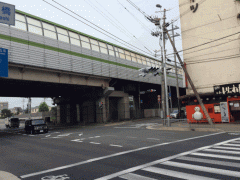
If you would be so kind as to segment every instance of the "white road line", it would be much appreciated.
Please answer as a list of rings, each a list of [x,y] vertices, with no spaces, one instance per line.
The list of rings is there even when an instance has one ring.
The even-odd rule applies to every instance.
[[[102,136],[96,136],[93,138],[98,138]]]
[[[36,136],[34,135],[27,135],[30,136]]]
[[[226,132],[219,132],[221,133],[216,133],[200,136],[184,139],[179,140],[166,143],[163,143],[150,146],[139,148],[131,150],[121,152],[109,155],[96,158],[95,158],[80,162],[68,165],[62,166],[55,168],[50,169],[29,174],[20,176],[21,178],[25,178],[30,177],[55,171],[72,167],[78,166],[84,164],[90,163],[91,162],[98,161],[104,159],[113,157],[118,156],[125,154],[126,154],[143,150],[148,149],[165,145],[170,144],[172,144],[180,142],[187,141],[200,138],[217,135],[225,133]],[[178,156],[176,156],[176,157],[180,157]],[[183,155],[185,155],[184,153]],[[175,159],[175,155],[174,157]],[[145,167],[144,165],[143,167]],[[127,171],[126,173],[128,173]],[[121,173],[120,175],[122,175]],[[114,177],[116,177],[115,175]]]
[[[89,137],[89,139],[95,138],[93,137]]]
[[[92,144],[100,144],[102,143],[93,142],[89,142]]]
[[[21,134],[24,135],[28,135],[26,134]]]
[[[159,140],[161,139],[153,138],[148,138],[146,139],[155,140]]]
[[[202,171],[212,173],[219,174],[223,175],[236,177],[240,177],[240,172],[228,170],[221,169],[209,167],[206,167],[197,165],[182,163],[170,161],[168,161],[161,164],[171,166],[178,167],[188,169],[199,171]]]
[[[191,153],[191,155],[199,156],[210,157],[218,158],[223,159],[240,160],[240,157],[233,156],[219,155],[212,154],[198,153]]]
[[[130,180],[158,180],[156,179],[151,178],[147,177],[146,177],[132,173],[130,173],[126,174],[118,177],[125,179]]]
[[[240,146],[240,144],[224,144],[222,145],[229,146]]]
[[[240,152],[234,151],[218,150],[219,149],[206,149],[201,151],[217,152],[230,154],[240,154]]]
[[[228,162],[224,161],[212,160],[206,159],[196,158],[184,156],[176,158],[178,159],[188,161],[196,162],[200,162],[209,164],[222,165],[231,167],[235,167],[240,168],[240,163]]]
[[[215,146],[212,148],[225,149],[236,150],[240,150],[240,148],[228,147],[219,146]]]
[[[124,147],[120,145],[116,145],[110,144],[110,146],[122,147]]]
[[[143,169],[142,170],[155,173],[164,175],[173,177],[178,178],[180,178],[188,180],[215,180],[217,179],[205,177],[191,174],[181,172],[170,170],[154,167],[148,167]]]
[[[72,140],[70,141],[79,142],[84,142],[80,140],[82,139],[74,139],[76,140]]]
[[[138,138],[136,137],[126,136],[128,137],[126,138]]]
[[[47,137],[52,136],[50,135],[46,135],[48,136],[44,136]]]
[[[240,143],[240,141],[233,141],[235,142],[231,142],[234,143]]]

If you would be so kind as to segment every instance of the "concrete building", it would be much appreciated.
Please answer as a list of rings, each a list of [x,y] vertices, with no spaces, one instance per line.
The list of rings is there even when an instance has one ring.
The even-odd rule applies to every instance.
[[[4,109],[8,109],[8,102],[0,102],[0,112]]]
[[[214,122],[230,122],[240,120],[240,77],[240,63],[239,59],[240,43],[240,1],[232,0],[233,1],[219,0],[204,1],[196,0],[179,0],[181,23],[183,55],[187,70],[204,103],[207,110]],[[186,96],[182,97],[182,103],[186,106],[187,116],[188,119],[195,122],[197,121],[191,120],[194,112],[194,107],[199,106],[199,105],[188,82],[186,82]],[[206,118],[204,115],[202,119]]]
[[[21,111],[23,111],[21,107],[15,107],[11,109],[10,109],[13,114],[17,114],[15,113],[19,112],[19,114],[23,112]]]

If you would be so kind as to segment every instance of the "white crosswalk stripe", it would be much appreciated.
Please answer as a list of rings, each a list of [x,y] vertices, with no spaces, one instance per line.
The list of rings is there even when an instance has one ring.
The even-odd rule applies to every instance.
[[[209,178],[201,176],[185,173],[169,170],[155,167],[154,167],[147,167],[149,168],[145,168],[142,170],[147,171],[163,175],[165,175],[177,178],[181,178],[189,180],[217,180],[213,178]]]
[[[166,176],[176,178],[191,180],[212,180],[219,179],[219,177],[223,177],[227,179],[231,179],[240,178],[240,138],[230,140],[226,141],[209,146],[204,147],[177,155],[171,157],[158,160],[147,164],[134,167],[97,179],[100,180],[104,180],[111,179],[117,177],[122,179],[137,180],[155,180],[156,177],[159,177],[156,179],[161,179],[161,176]],[[154,176],[148,173],[143,172],[149,172],[156,175]],[[139,174],[138,170],[143,173]]]

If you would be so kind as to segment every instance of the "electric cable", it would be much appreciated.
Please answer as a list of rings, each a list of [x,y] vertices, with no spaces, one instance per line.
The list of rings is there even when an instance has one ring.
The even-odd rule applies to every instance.
[[[48,2],[44,0],[43,1],[57,9],[74,18],[88,26],[105,35],[116,41],[121,43],[122,45],[123,43],[119,41],[108,35],[109,34],[124,42],[127,44],[129,44],[131,46],[133,46],[129,48],[133,49],[131,48],[133,47],[141,51],[152,56],[154,55],[148,53],[148,52],[142,50],[130,44],[125,41],[110,33],[98,26],[92,23],[84,18],[80,16],[74,12],[65,7],[57,2],[53,0],[51,1],[53,1],[61,6],[66,9],[80,17],[85,20],[89,22],[100,29],[108,33],[108,34],[106,34],[97,29],[82,21],[66,12],[55,6]],[[128,47],[130,46],[124,45]]]
[[[239,32],[226,36],[222,37],[218,39],[213,40],[199,45],[188,48],[180,51],[178,51],[178,53],[181,52],[190,50],[201,46],[215,42],[226,38],[229,37],[239,34],[240,32]],[[230,41],[214,46],[213,46],[206,48],[196,51],[195,51],[188,53],[185,54],[189,54],[195,52],[196,52],[206,49],[213,47],[219,46],[223,44],[225,44],[231,42],[235,40],[239,40],[238,39],[234,39],[232,40],[228,40]],[[170,55],[172,54],[168,54],[166,55]]]
[[[208,55],[213,54],[219,53],[219,50],[218,52],[214,52],[200,55],[198,56],[194,56],[187,58],[184,59],[187,60],[193,58],[204,56]],[[234,48],[223,50],[221,50],[221,52],[230,51],[230,50],[239,49],[239,47],[235,48]]]
[[[99,5],[103,7],[105,11],[106,11],[117,21],[127,30],[129,34],[127,34],[127,32],[115,23],[112,19],[102,12],[99,12],[99,10],[95,7],[97,6],[93,5],[91,1],[89,1],[83,0],[87,3],[98,12],[108,21],[114,26],[118,28],[117,29],[121,30],[120,31],[131,39],[134,37],[137,40],[141,43],[141,45],[151,53],[153,52],[151,51],[138,39],[130,32],[123,26],[125,25],[123,25],[113,16],[100,4],[96,1]]]

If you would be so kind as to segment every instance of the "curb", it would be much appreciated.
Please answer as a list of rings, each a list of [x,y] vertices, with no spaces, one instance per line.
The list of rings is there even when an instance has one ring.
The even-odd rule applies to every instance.
[[[192,128],[192,129],[188,127],[157,127],[150,126],[146,127],[147,129],[156,130],[171,131],[191,131],[206,132],[215,132],[224,131],[220,129],[215,128],[217,129],[211,128]]]
[[[20,180],[18,177],[8,172],[2,171],[0,171],[0,180]]]

